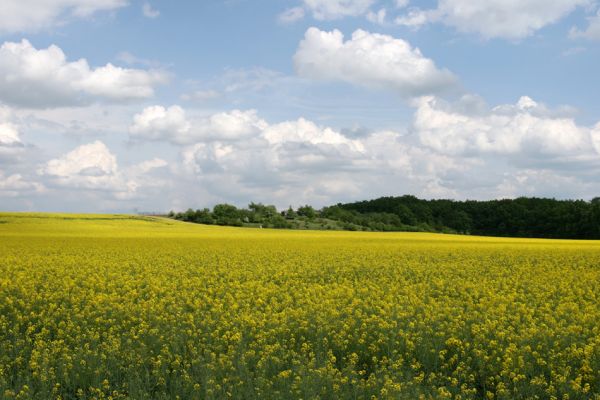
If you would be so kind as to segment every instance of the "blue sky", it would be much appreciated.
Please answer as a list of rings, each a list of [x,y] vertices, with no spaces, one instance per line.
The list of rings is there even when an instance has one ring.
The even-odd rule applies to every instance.
[[[385,195],[413,194],[429,198],[481,199],[528,196],[589,199],[600,194],[600,112],[598,68],[600,57],[600,3],[593,0],[558,0],[551,3],[539,0],[473,2],[468,0],[411,1],[399,0],[244,0],[187,2],[108,0],[4,0],[0,6],[0,210],[18,210],[123,212],[196,208],[227,201],[241,206],[253,201],[273,203],[280,207],[309,203],[318,206]]]

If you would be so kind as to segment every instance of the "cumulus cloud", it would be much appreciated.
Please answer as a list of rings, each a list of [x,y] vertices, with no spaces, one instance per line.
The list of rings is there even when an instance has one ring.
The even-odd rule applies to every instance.
[[[12,113],[7,107],[0,107],[0,163],[7,161],[14,161],[15,158],[22,154],[25,149],[25,145],[22,140],[19,128],[12,120]]]
[[[274,145],[285,143],[300,143],[342,145],[347,145],[354,150],[360,151],[360,144],[356,141],[350,140],[339,132],[327,127],[321,127],[311,121],[301,118],[297,120],[271,124],[259,117],[256,110],[235,110],[213,114],[207,117],[197,118],[188,118],[184,109],[176,104],[170,107],[156,106],[149,106],[133,117],[133,122],[129,129],[130,137],[137,140],[161,140],[180,145],[192,144],[198,142],[220,141],[224,142],[258,138]]]
[[[129,101],[149,98],[154,95],[154,86],[167,82],[167,76],[163,71],[122,68],[110,64],[92,69],[86,60],[68,61],[65,54],[59,47],[52,45],[45,49],[35,49],[27,39],[20,42],[4,42],[0,48],[0,100],[6,103],[24,107],[41,108],[85,104],[93,100],[116,101]]]
[[[9,146],[19,144],[21,143],[17,129],[15,125],[8,123],[0,123],[0,145],[5,146]]]
[[[340,133],[328,127],[321,127],[310,121],[300,117],[297,121],[287,121],[266,127],[262,135],[270,144],[295,143],[309,143],[315,145],[322,144],[347,146],[349,150],[356,151],[362,151],[363,149],[359,142],[355,140],[350,140]]]
[[[304,118],[268,124],[261,132],[235,140],[209,140],[182,147],[183,166],[205,190],[222,200],[268,199],[279,204],[328,204],[337,201],[410,193],[425,197],[480,198],[532,195],[560,196],[564,187],[573,196],[592,196],[598,183],[596,171],[600,168],[600,122],[591,128],[577,124],[565,109],[552,109],[524,95],[514,104],[501,105],[491,108],[478,96],[468,95],[453,104],[431,96],[414,100],[415,114],[413,127],[409,134],[392,130],[371,131],[352,138],[333,128],[319,125]]]
[[[104,143],[97,141],[92,143],[80,146],[59,158],[50,160],[40,171],[40,174],[55,177],[63,184],[67,185],[82,186],[88,188],[110,188],[114,183],[118,170],[116,157],[111,153]]]
[[[0,32],[5,32],[9,33],[18,32],[34,32],[46,28],[61,24],[70,19],[89,17],[97,12],[102,11],[115,10],[128,4],[128,0],[54,0],[50,1],[44,0],[3,0],[0,3]]]
[[[503,105],[488,109],[480,107],[474,110],[446,103],[434,97],[423,97],[416,102],[414,129],[418,135],[422,144],[444,154],[459,155],[479,155],[484,154],[515,155],[519,154],[526,158],[541,159],[545,161],[559,157],[579,158],[584,157],[599,157],[593,146],[598,134],[592,129],[578,125],[572,118],[556,115],[553,111],[524,95],[515,105]]]
[[[459,174],[474,165],[475,161],[440,152],[423,145],[402,133],[393,130],[367,131],[359,135],[347,136],[340,130],[318,124],[304,118],[270,123],[260,118],[256,113],[236,110],[199,118],[188,117],[180,106],[164,107],[148,108],[134,118],[130,133],[138,140],[142,139],[167,141],[181,146],[183,174],[199,184],[190,186],[202,187],[205,192],[203,196],[214,196],[221,201],[233,201],[238,198],[249,199],[262,199],[266,195],[269,201],[286,203],[292,199],[316,204],[374,194],[413,193],[424,196],[456,196],[459,192],[450,187],[448,177],[452,174]],[[227,135],[213,133],[226,131],[246,133]],[[250,125],[253,129],[239,129]],[[214,123],[221,118],[222,124]]]
[[[460,32],[478,34],[485,38],[502,38],[514,40],[529,36],[546,26],[555,23],[571,13],[578,7],[589,5],[591,0],[558,0],[549,2],[544,0],[532,0],[510,1],[499,0],[487,1],[455,0],[439,0],[436,9],[421,10],[417,8],[409,9],[408,13],[399,17],[396,21],[399,25],[417,26],[428,23],[439,22],[454,28]]]
[[[297,73],[301,76],[312,79],[330,81],[343,81],[362,86],[384,88],[390,88],[405,96],[415,96],[436,93],[453,86],[458,79],[446,69],[439,69],[431,59],[425,57],[418,48],[414,48],[406,41],[386,35],[370,33],[362,30],[356,30],[350,39],[344,42],[344,35],[338,30],[327,32],[313,27],[308,29],[294,56],[294,62]]]
[[[141,140],[166,140],[176,144],[187,144],[199,141],[215,139],[226,140],[234,140],[253,135],[266,127],[266,122],[259,118],[255,110],[240,111],[236,110],[214,114],[206,118],[200,118],[189,120],[184,110],[178,104],[170,107],[156,106],[147,107],[140,113],[135,115],[129,130],[131,138]]]
[[[186,169],[210,191],[214,194],[228,198],[261,199],[267,196],[267,200],[281,204],[329,204],[335,200],[347,200],[359,197],[408,192],[421,195],[448,194],[451,190],[444,186],[444,176],[469,164],[458,163],[449,156],[438,154],[429,149],[417,147],[403,141],[402,135],[392,131],[379,131],[357,140],[348,139],[331,128],[321,127],[307,120],[300,119],[296,121],[288,121],[270,126],[263,136],[238,142],[220,142],[200,143],[183,148],[183,158]],[[223,190],[223,186],[235,189],[235,193]]]
[[[27,180],[20,174],[15,174],[7,175],[4,171],[0,170],[0,196],[13,197],[28,196],[36,193],[40,193],[44,192],[45,188],[41,183]]]
[[[150,140],[171,139],[176,142],[185,141],[189,134],[191,127],[191,123],[187,120],[184,109],[179,106],[176,105],[166,108],[162,106],[153,106],[145,108],[141,113],[135,115],[133,119],[133,125],[131,125],[129,131],[132,138],[141,138]]]
[[[6,122],[0,122],[0,162],[4,158],[15,156],[21,152],[24,146],[22,142],[18,131],[16,125]]]
[[[468,163],[457,162],[450,157],[425,147],[409,143],[403,134],[389,130],[364,133],[357,138],[347,137],[339,130],[302,118],[274,123],[269,123],[258,117],[255,111],[231,111],[197,119],[188,117],[180,106],[165,107],[157,106],[147,108],[135,118],[130,132],[138,140],[144,139],[168,141],[181,146],[182,166],[180,173],[198,183],[187,186],[203,188],[204,196],[219,199],[214,201],[234,201],[238,198],[249,199],[264,199],[274,202],[307,202],[318,204],[373,191],[380,194],[393,190],[408,191],[422,195],[447,194],[451,191],[444,186],[444,175],[464,168]]]
[[[147,108],[134,119],[130,132],[136,140],[146,139],[168,141],[182,146],[183,170],[200,180],[203,188],[223,195],[224,186],[241,190],[235,196],[252,192],[262,188],[269,191],[305,185],[308,175],[318,176],[325,171],[352,169],[353,160],[364,157],[363,148],[359,141],[350,139],[332,128],[320,126],[303,118],[271,124],[260,118],[254,110],[245,111],[235,110],[200,118],[178,118],[186,113],[178,106],[166,108]]]
[[[302,118],[286,120],[267,120],[254,110],[232,110],[206,115],[178,106],[154,106],[143,109],[132,119],[130,134],[136,143],[144,140],[174,143],[175,147],[145,144],[144,149],[161,148],[161,158],[173,151],[170,161],[151,157],[135,165],[122,165],[112,151],[98,141],[78,147],[39,166],[40,179],[53,197],[74,191],[95,201],[115,201],[113,210],[123,204],[148,205],[144,209],[159,209],[177,204],[176,209],[207,206],[220,202],[231,202],[241,205],[251,200],[275,203],[280,207],[305,203],[320,206],[342,201],[408,193],[426,197],[483,198],[519,195],[557,195],[590,196],[598,185],[597,171],[600,167],[600,124],[587,128],[575,122],[572,110],[550,108],[526,96],[513,103],[490,107],[481,98],[471,95],[450,103],[430,95],[413,100],[414,120],[411,128],[398,127],[378,130],[356,128],[360,133],[339,129],[333,125]],[[21,180],[27,182],[28,174],[23,169],[12,173],[21,173]]]
[[[155,169],[167,166],[166,160],[154,159],[123,169],[119,168],[116,157],[103,142],[97,140],[91,143],[80,146],[58,158],[50,160],[44,165],[38,169],[38,174],[49,179],[49,182],[59,187],[77,189],[104,191],[111,193],[117,198],[123,199],[132,198],[141,187],[160,184],[158,181],[146,179],[145,175]]]
[[[364,130],[359,134],[347,134],[342,130],[303,118],[279,121],[266,121],[254,110],[233,110],[205,116],[178,106],[145,108],[133,118],[130,134],[135,141],[149,140],[173,143],[181,158],[177,161],[152,158],[134,165],[120,165],[115,154],[99,141],[80,146],[42,165],[39,169],[40,179],[52,194],[75,191],[95,199],[112,199],[120,204],[179,204],[178,209],[205,206],[221,202],[232,202],[241,205],[249,201],[267,201],[282,206],[310,203],[319,206],[348,200],[409,193],[424,197],[484,198],[520,195],[560,195],[560,184],[574,196],[591,195],[598,183],[597,172],[600,167],[600,125],[585,127],[574,122],[572,112],[550,108],[525,96],[514,103],[490,107],[479,97],[470,95],[452,103],[430,96],[412,100],[415,108],[413,125],[411,129]],[[149,201],[160,190],[164,195]],[[20,179],[27,182],[25,172]]]

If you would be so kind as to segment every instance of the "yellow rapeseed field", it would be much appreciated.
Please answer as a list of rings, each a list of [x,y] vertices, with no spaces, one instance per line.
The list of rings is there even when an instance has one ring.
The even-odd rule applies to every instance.
[[[374,233],[287,231],[201,226],[163,219],[113,215],[13,214],[0,214],[0,397],[11,399],[415,399],[600,399],[600,242],[501,239],[415,233]]]

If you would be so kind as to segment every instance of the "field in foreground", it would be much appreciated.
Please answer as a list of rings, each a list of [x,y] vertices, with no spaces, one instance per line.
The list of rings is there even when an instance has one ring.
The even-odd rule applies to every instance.
[[[373,399],[401,398],[504,399],[600,399],[600,242],[517,240],[411,233],[374,233],[283,231],[203,226],[160,219],[100,215],[0,214],[0,397],[34,399],[124,398],[141,399],[240,399]]]

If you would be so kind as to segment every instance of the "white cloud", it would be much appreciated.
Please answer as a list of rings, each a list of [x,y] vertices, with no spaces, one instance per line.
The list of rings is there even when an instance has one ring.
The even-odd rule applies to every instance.
[[[385,25],[387,12],[385,8],[381,8],[380,10],[376,12],[370,11],[366,16],[367,20],[372,23],[381,25]]]
[[[138,174],[145,174],[155,169],[166,167],[169,165],[167,161],[159,158],[154,158],[154,159],[141,162],[141,163],[132,167],[132,171],[134,171]]]
[[[302,143],[314,145],[344,145],[353,151],[362,151],[359,141],[350,140],[340,133],[330,128],[318,126],[314,123],[303,118],[292,121],[286,121],[275,124],[269,124],[258,116],[256,110],[235,110],[213,114],[207,117],[189,119],[181,106],[174,105],[170,107],[156,106],[147,107],[140,113],[135,115],[129,131],[131,138],[141,140],[162,140],[182,145],[200,142],[220,142],[259,139],[266,143],[273,145],[278,145],[286,143]]]
[[[224,140],[233,140],[255,135],[267,126],[266,122],[258,117],[256,110],[246,110],[248,111],[233,110],[233,111],[214,114],[199,124],[198,131],[204,138],[210,138]]]
[[[305,12],[303,8],[301,7],[294,7],[289,9],[288,9],[281,13],[278,17],[279,22],[287,24],[288,23],[292,23],[301,19],[305,17]]]
[[[357,138],[349,138],[336,129],[318,124],[304,118],[272,123],[265,122],[251,135],[242,135],[229,140],[215,136],[182,146],[182,160],[185,174],[198,183],[189,186],[202,188],[204,195],[219,201],[261,199],[278,204],[298,204],[305,201],[314,204],[328,204],[334,199],[349,199],[362,193],[386,194],[393,190],[406,190],[423,195],[447,194],[451,191],[444,184],[444,176],[448,173],[461,170],[470,164],[456,162],[452,157],[408,143],[403,134],[389,130],[366,133]],[[208,121],[213,118],[209,117],[202,120]],[[173,140],[163,136],[164,140]]]
[[[471,113],[459,107],[453,106],[433,97],[420,98],[415,114],[414,129],[423,144],[443,154],[460,155],[498,154],[503,155],[521,154],[526,159],[539,157],[545,162],[557,157],[598,157],[592,146],[592,132],[589,128],[577,125],[573,118],[552,115],[554,113],[525,95],[514,105],[501,105],[488,110],[481,110]]]
[[[163,72],[123,68],[114,66],[110,63],[105,66],[94,69],[84,78],[80,81],[79,86],[83,91],[94,96],[117,100],[144,99],[154,96],[154,85],[161,83],[165,83],[166,77]]]
[[[593,144],[597,152],[600,154],[600,122],[599,122],[592,128],[591,132],[591,136]]]
[[[407,15],[399,17],[396,21],[400,25],[417,26],[430,22],[440,22],[461,32],[478,34],[485,38],[503,38],[515,40],[530,36],[540,29],[556,22],[573,12],[577,7],[589,5],[591,0],[557,0],[553,1],[539,0],[531,0],[509,1],[501,0],[483,1],[461,0],[438,0],[437,8],[428,10],[410,9]]]
[[[7,103],[25,107],[41,108],[69,105],[85,104],[94,99],[102,99],[112,101],[124,101],[148,98],[154,96],[154,86],[167,82],[167,75],[161,71],[121,68],[110,64],[96,68],[91,68],[85,59],[69,62],[61,49],[55,45],[39,50],[33,47],[29,41],[23,39],[20,43],[6,42],[0,47],[0,100]]]
[[[400,16],[395,19],[395,24],[405,26],[412,28],[418,28],[425,24],[429,22],[429,13],[418,9],[411,9],[407,14]]]
[[[592,194],[597,183],[596,172],[600,166],[600,123],[592,128],[580,127],[566,111],[550,109],[525,96],[515,103],[490,108],[477,96],[467,96],[457,103],[450,103],[431,97],[414,100],[415,120],[413,129],[400,132],[394,130],[368,131],[348,137],[341,130],[302,118],[290,120],[267,122],[254,111],[235,110],[206,116],[178,107],[149,107],[140,112],[131,125],[141,129],[131,138],[157,140],[179,144],[180,162],[163,159],[169,151],[161,150],[161,158],[151,158],[134,165],[121,165],[114,154],[101,142],[96,141],[77,148],[44,164],[39,170],[41,182],[48,188],[48,196],[59,196],[74,190],[92,201],[113,201],[113,207],[144,204],[144,209],[158,209],[181,203],[180,209],[205,206],[224,201],[242,205],[250,200],[268,202],[283,206],[307,203],[319,206],[342,201],[408,193],[426,197],[483,198],[522,194],[551,196],[561,192],[558,182],[577,196]],[[27,182],[27,173],[22,172],[21,180]],[[149,144],[144,148],[161,147]],[[154,197],[160,190],[163,195]]]
[[[11,121],[11,113],[9,109],[4,107],[0,107],[0,163],[5,160],[13,161],[15,157],[22,153],[25,147],[20,136],[19,127]]]
[[[45,175],[53,176],[63,180],[64,183],[75,182],[80,182],[86,186],[91,187],[99,187],[111,181],[118,171],[117,162],[116,158],[103,143],[98,141],[89,144],[80,146],[70,152],[59,158],[51,160],[42,168],[40,172]]]
[[[269,124],[257,116],[254,110],[244,111],[234,110],[200,118],[169,118],[170,111],[177,110],[177,115],[186,114],[177,105],[168,108],[146,109],[135,119],[131,129],[133,138],[142,139],[163,140],[182,145],[183,166],[186,171],[202,181],[202,187],[222,194],[225,185],[242,190],[259,190],[256,188],[282,188],[292,184],[297,185],[302,179],[302,172],[316,174],[321,170],[332,170],[351,166],[352,160],[363,156],[360,142],[346,138],[339,132],[330,128],[320,126],[303,118],[274,124]],[[156,121],[144,124],[144,120],[152,120],[151,115],[170,122],[171,129],[160,129],[162,122]],[[181,131],[186,132],[182,137]],[[186,128],[181,130],[177,126]],[[175,131],[181,132],[173,135]]]
[[[595,16],[588,18],[588,25],[585,30],[582,31],[575,27],[571,29],[570,34],[570,38],[584,38],[592,40],[600,40],[600,9]]]
[[[135,115],[133,119],[133,125],[129,128],[130,135],[134,138],[138,138],[151,140],[170,139],[177,142],[186,140],[189,135],[191,124],[187,119],[184,110],[179,106],[176,105],[166,108],[162,106],[153,106],[145,108],[141,113]]]
[[[145,17],[153,19],[153,18],[157,18],[160,14],[160,12],[152,7],[149,3],[144,3],[142,7],[142,12]]]
[[[53,148],[74,140],[79,143],[89,142],[97,138],[112,137],[127,128],[133,115],[140,109],[140,105],[133,103],[124,104],[120,103],[96,103],[85,106],[79,106],[39,109],[11,108],[11,116],[6,121],[16,124],[27,149],[36,151],[44,149],[51,143]]]
[[[438,154],[426,148],[419,148],[404,142],[401,134],[390,131],[375,132],[358,140],[350,140],[331,128],[319,126],[310,121],[300,119],[271,125],[261,137],[226,143],[220,142],[200,143],[184,148],[183,159],[186,170],[201,182],[201,186],[217,197],[232,199],[261,199],[281,205],[309,203],[317,205],[330,204],[335,200],[346,200],[406,191],[422,195],[447,194],[451,191],[444,186],[444,175],[466,168],[469,163],[458,163],[448,156]]]
[[[425,147],[410,143],[405,136],[393,131],[379,131],[373,133],[362,140],[361,144],[365,147],[365,154],[369,155],[355,164],[365,170],[369,171],[369,175],[377,176],[377,171],[391,171],[396,176],[402,177],[413,185],[418,187],[419,193],[424,196],[434,196],[443,193],[447,194],[453,191],[442,184],[444,176],[450,173],[467,170],[473,162],[459,160],[447,155],[437,153]]]
[[[120,199],[130,199],[136,196],[141,188],[164,185],[164,181],[148,178],[147,174],[156,169],[165,167],[169,164],[161,159],[155,158],[124,169],[119,168],[116,157],[103,142],[97,140],[91,143],[80,146],[58,158],[49,161],[38,169],[38,174],[47,178],[51,184],[64,188],[89,190],[109,192],[114,197]]]
[[[338,130],[317,124],[304,118],[269,124],[258,117],[254,111],[250,113],[236,110],[196,120],[180,117],[186,113],[178,106],[167,108],[149,108],[136,117],[132,129],[140,140],[143,130],[153,127],[157,130],[146,132],[148,139],[168,141],[182,145],[183,169],[200,181],[202,187],[217,196],[255,196],[266,190],[269,196],[288,200],[300,191],[309,203],[326,197],[343,195],[333,187],[348,189],[347,194],[368,190],[374,185],[378,194],[389,190],[391,180],[396,180],[393,186],[403,184],[415,188],[422,184],[424,189],[418,193],[425,195],[449,193],[449,189],[444,186],[443,177],[447,173],[465,168],[470,162],[456,162],[452,157],[408,143],[404,135],[393,131],[380,131],[366,134],[354,139],[345,136]],[[213,126],[212,132],[239,132],[249,125],[254,126],[251,134],[214,135],[204,134],[198,136],[197,132],[209,132],[205,126]],[[162,122],[143,123],[151,116],[159,115]],[[181,131],[180,127],[185,127],[185,139],[173,136],[173,132]],[[234,194],[223,187],[235,188]],[[336,184],[326,189],[331,181]],[[170,127],[164,130],[163,122]]]
[[[232,202],[242,205],[251,200],[274,203],[283,206],[307,203],[319,206],[345,201],[408,193],[426,197],[485,198],[515,194],[589,196],[598,185],[597,172],[600,167],[600,123],[593,127],[584,127],[574,122],[572,110],[549,108],[525,96],[514,103],[490,108],[477,96],[467,96],[458,102],[448,103],[433,97],[414,100],[415,119],[413,128],[393,127],[377,131],[363,129],[358,133],[338,128],[334,125],[304,118],[266,121],[255,111],[234,110],[207,115],[177,106],[143,108],[132,121],[135,111],[122,112],[112,126],[122,126],[123,121],[131,121],[131,138],[137,141],[148,140],[175,143],[177,147],[149,143],[133,148],[136,152],[157,150],[160,158],[146,157],[144,161],[131,166],[100,142],[93,142],[76,148],[42,165],[39,179],[48,189],[44,196],[54,201],[54,207],[61,207],[59,199],[68,195],[86,199],[86,204],[117,210],[129,210],[134,206],[148,210],[167,209],[173,204],[180,204],[176,209],[209,206],[218,202]],[[25,133],[29,141],[33,137],[23,113],[0,120]],[[5,166],[11,170],[6,176],[19,175],[24,182],[30,182],[26,164]],[[70,113],[63,109],[35,111],[36,116],[49,113]],[[90,119],[102,118],[102,113],[90,114]],[[39,202],[38,198],[32,192],[31,201]],[[13,190],[11,196],[27,192]],[[76,118],[86,119],[86,114],[77,114]],[[563,192],[556,181],[566,186]],[[14,138],[13,132],[3,136]]]
[[[89,17],[99,11],[105,11],[117,9],[128,4],[128,0],[53,0],[49,1],[45,0],[2,0],[0,3],[0,32],[34,32],[46,28],[61,24],[70,19]]]
[[[269,126],[265,129],[262,135],[270,144],[274,145],[286,143],[305,143],[313,145],[325,144],[326,145],[345,146],[351,151],[359,152],[364,150],[359,141],[355,140],[350,140],[340,133],[328,127],[321,127],[310,121],[300,117],[297,121],[287,121]]]
[[[10,123],[0,123],[0,147],[6,146],[7,147],[18,145],[21,145],[22,143],[19,136],[19,133],[16,126]]]
[[[4,171],[0,170],[0,195],[7,197],[17,197],[26,195],[30,195],[33,193],[42,193],[46,188],[40,183],[25,180],[21,174],[16,174],[6,175]]]
[[[371,6],[375,3],[375,0],[303,0],[304,5],[312,14],[315,19],[322,20],[331,20],[346,17],[352,17],[366,14]]]
[[[488,197],[501,198],[515,198],[521,196],[540,196],[540,192],[545,196],[559,197],[564,198],[566,192],[571,199],[577,196],[577,198],[585,197],[590,198],[597,196],[598,183],[573,174],[560,174],[553,170],[543,169],[531,169],[527,168],[518,170],[511,174],[507,174],[492,190]]]
[[[415,96],[439,92],[455,84],[457,78],[446,69],[438,69],[433,61],[425,57],[418,48],[413,48],[408,42],[386,35],[374,34],[361,30],[354,31],[351,39],[344,42],[344,35],[338,30],[328,32],[312,27],[307,30],[294,57],[295,69],[300,76],[313,79],[334,81],[339,80],[362,86],[394,89],[405,96]]]
[[[20,136],[16,126],[11,123],[0,123],[0,162],[6,158],[11,159],[21,153],[25,147],[20,138]]]
[[[140,113],[135,115],[129,130],[131,138],[143,140],[166,140],[178,144],[186,144],[208,140],[235,140],[254,135],[266,127],[266,123],[258,117],[255,110],[249,110],[245,111],[235,110],[215,114],[205,118],[200,118],[189,121],[184,110],[179,106],[175,105],[170,107],[156,106],[147,107]]]

